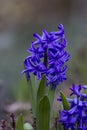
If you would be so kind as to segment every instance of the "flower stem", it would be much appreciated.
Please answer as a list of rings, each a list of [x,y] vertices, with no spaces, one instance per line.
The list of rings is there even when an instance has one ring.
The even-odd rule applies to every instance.
[[[47,56],[47,49],[44,54],[44,64],[47,69],[47,59],[48,61]]]

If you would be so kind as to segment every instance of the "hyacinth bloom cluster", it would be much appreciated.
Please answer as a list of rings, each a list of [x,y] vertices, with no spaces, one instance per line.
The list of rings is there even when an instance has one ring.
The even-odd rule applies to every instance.
[[[63,64],[69,60],[70,56],[66,50],[65,49],[67,45],[67,41],[64,34],[64,28],[62,24],[59,24],[58,29],[58,31],[51,32],[49,33],[45,30],[42,31],[42,36],[41,36],[37,34],[33,34],[36,40],[34,41],[32,41],[31,46],[32,47],[28,48],[28,52],[31,54],[24,60],[25,71],[24,69],[23,73],[27,73],[26,74],[28,81],[30,77],[30,73],[34,73],[33,74],[38,77],[36,78],[39,80],[41,79],[43,75],[46,75],[46,81],[47,85],[51,84],[53,88],[54,87],[65,80],[66,80],[66,74],[67,66]]]
[[[87,130],[87,94],[83,93],[82,94],[82,90],[87,90],[87,86],[77,85],[77,87],[74,83],[70,89],[72,92],[70,95],[70,96],[74,95],[74,98],[67,98],[67,99],[70,104],[70,109],[68,110],[64,110],[60,111],[60,120],[59,120],[63,125],[65,129],[66,130]],[[60,99],[61,101],[61,98]]]

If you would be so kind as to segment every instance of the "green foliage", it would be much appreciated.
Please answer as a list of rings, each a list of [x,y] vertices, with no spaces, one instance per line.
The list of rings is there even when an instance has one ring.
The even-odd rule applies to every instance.
[[[34,130],[31,124],[29,123],[25,123],[24,125],[23,121],[23,117],[22,114],[20,114],[17,119],[16,126],[16,130]]]
[[[31,77],[28,82],[28,87],[30,100],[32,106],[33,116],[36,117],[36,90],[34,85],[35,83],[35,79],[32,80]],[[32,78],[33,78],[33,77],[32,76]]]
[[[55,89],[51,90],[52,89],[49,89],[48,96],[50,102],[51,110],[53,106],[54,97],[55,91]]]
[[[45,95],[47,95],[47,91],[45,90],[47,90],[46,85],[46,76],[44,75],[40,82],[37,93],[37,111],[36,109],[37,113],[37,117],[36,115],[37,119],[37,130],[49,130],[50,115],[50,103],[48,97]]]
[[[50,104],[49,100],[47,96],[44,96],[40,101],[38,109],[38,117],[37,130],[49,130],[50,114]]]
[[[41,99],[46,93],[46,77],[44,75],[40,82],[37,93],[37,102],[38,104]]]
[[[70,108],[69,104],[66,97],[63,93],[64,92],[60,92],[61,98],[62,98],[62,102],[64,110],[69,110]]]
[[[32,106],[33,116],[36,117],[37,121],[36,119],[36,124],[37,130],[49,130],[50,128],[50,116],[52,108],[54,97],[55,91],[57,90],[53,89],[54,90],[48,89],[50,87],[46,87],[46,76],[44,75],[40,81],[37,80],[35,76],[31,75],[31,77],[29,81],[28,82],[28,88],[25,87],[26,83],[25,79],[21,79],[20,82],[19,86],[15,88],[15,91],[14,92],[16,96],[17,100],[22,101],[20,100],[25,101],[30,100]],[[17,130],[33,130],[33,126],[32,128],[31,124],[27,123],[23,124],[23,119],[22,115],[19,115],[17,121],[16,126]],[[64,109],[69,109],[69,105],[65,96],[62,92],[60,92]],[[61,127],[60,123],[57,129],[60,130],[60,129],[62,130],[62,125]],[[54,130],[57,128],[53,128],[53,130]],[[16,89],[17,88],[19,89]]]
[[[24,130],[23,122],[23,118],[22,114],[20,114],[17,119],[16,125],[16,129],[19,130]]]

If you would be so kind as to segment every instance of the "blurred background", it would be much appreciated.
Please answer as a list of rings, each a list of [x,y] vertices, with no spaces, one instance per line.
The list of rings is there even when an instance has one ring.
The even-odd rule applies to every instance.
[[[0,0],[0,118],[2,118],[5,111],[16,111],[17,108],[18,110],[18,104],[14,105],[16,106],[15,110],[9,106],[7,105],[13,104],[15,102],[27,102],[29,97],[28,96],[28,90],[26,81],[23,75],[21,75],[21,71],[23,70],[23,61],[26,56],[28,56],[27,49],[30,45],[30,44],[33,39],[32,33],[37,33],[41,34],[42,29],[46,29],[48,32],[53,30],[57,30],[57,27],[59,23],[63,23],[65,30],[65,34],[68,41],[68,45],[67,49],[71,55],[71,59],[68,63],[69,67],[67,75],[68,80],[66,81],[62,84],[62,88],[66,90],[67,92],[66,86],[70,87],[72,83],[74,83],[79,84],[77,83],[87,84],[87,78],[86,80],[87,74],[87,1],[85,0],[31,0]]]

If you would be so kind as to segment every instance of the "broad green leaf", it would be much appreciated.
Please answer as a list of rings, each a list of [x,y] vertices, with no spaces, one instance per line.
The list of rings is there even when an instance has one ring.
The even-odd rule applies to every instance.
[[[64,110],[69,110],[70,109],[69,102],[68,102],[66,97],[63,93],[63,92],[60,91],[61,99],[62,97],[62,102]]]
[[[29,89],[28,87],[29,91],[29,95],[32,108],[33,115],[35,118],[36,114],[36,100],[35,89],[35,85],[34,87],[31,81],[31,78],[28,82],[28,85]]]
[[[38,112],[38,116],[37,125],[37,130],[49,130],[50,124],[49,126],[50,118],[50,104],[49,100],[47,96],[44,96],[40,101],[38,109],[39,114]]]
[[[38,88],[37,95],[37,101],[39,104],[39,102],[44,95],[45,95],[46,91],[46,76],[44,75],[41,80]]]
[[[28,83],[29,92],[30,100],[32,108],[33,116],[36,117],[36,112],[37,98],[37,89],[38,91],[39,80],[37,80],[35,76],[32,74],[30,76],[30,80],[29,78]]]
[[[53,103],[55,94],[55,89],[50,89],[49,87],[48,97],[50,102],[51,110],[52,110]]]
[[[30,123],[25,123],[24,126],[24,130],[34,130],[34,129]]]
[[[16,128],[18,130],[24,130],[23,123],[23,118],[22,114],[20,114],[17,119]]]

